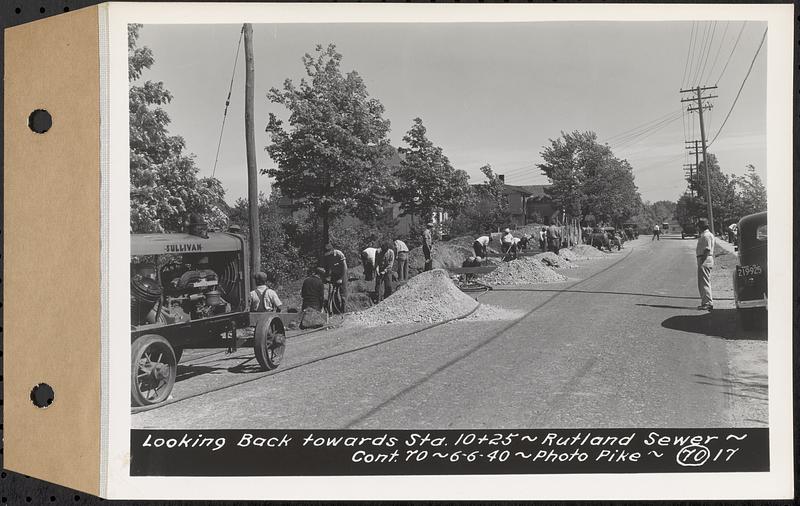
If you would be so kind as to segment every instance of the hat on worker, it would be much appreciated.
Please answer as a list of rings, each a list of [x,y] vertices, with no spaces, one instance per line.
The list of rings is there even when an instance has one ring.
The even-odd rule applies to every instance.
[[[505,228],[503,232],[507,234],[511,232],[509,228]]]
[[[434,226],[434,223],[432,222],[428,222],[426,225],[426,227],[430,227],[429,228]]]

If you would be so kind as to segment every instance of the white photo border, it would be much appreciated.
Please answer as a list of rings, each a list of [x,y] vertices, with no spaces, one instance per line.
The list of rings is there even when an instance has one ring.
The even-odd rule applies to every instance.
[[[703,5],[653,4],[358,4],[284,3],[268,4],[224,3],[110,3],[99,7],[108,11],[99,28],[108,35],[109,89],[110,105],[107,109],[109,172],[108,276],[105,280],[110,301],[127,301],[129,296],[129,185],[127,27],[128,23],[163,24],[405,22],[477,22],[754,20],[768,22],[767,57],[767,177],[770,247],[768,252],[770,296],[768,360],[770,471],[762,473],[722,473],[562,475],[501,475],[237,477],[130,477],[130,345],[120,334],[129,332],[130,315],[126,303],[108,304],[108,335],[103,335],[103,346],[107,348],[103,397],[108,402],[107,439],[104,443],[107,483],[103,495],[111,498],[146,499],[329,499],[470,499],[474,500],[549,499],[643,499],[776,499],[793,497],[792,296],[792,242],[793,141],[792,134],[794,12],[792,4],[707,4]]]

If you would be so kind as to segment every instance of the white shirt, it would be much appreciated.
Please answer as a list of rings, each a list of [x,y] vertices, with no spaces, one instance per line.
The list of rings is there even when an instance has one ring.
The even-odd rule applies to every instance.
[[[266,290],[266,293],[264,299],[265,306],[267,311],[273,310],[282,305],[282,303],[277,294],[274,290],[270,289],[265,285],[258,285],[256,289],[250,292],[250,300],[251,308],[255,307],[257,308],[260,303],[262,293]]]
[[[476,242],[477,242],[481,244],[481,245],[485,247],[489,245],[490,239],[488,236],[482,236],[478,238],[477,237]]]
[[[655,225],[653,229],[655,231],[660,231],[660,227],[657,225]]]
[[[507,243],[513,243],[514,237],[511,233],[509,233],[502,236],[502,242]]]
[[[395,248],[398,254],[399,253],[404,252],[408,252],[409,250],[406,244],[402,241],[398,239],[399,240],[395,240]]]
[[[713,266],[714,237],[710,230],[707,229],[699,235],[696,250],[696,254],[699,260],[706,250],[709,252],[707,257],[702,265],[707,266]]]
[[[379,250],[378,248],[370,247],[369,247],[362,251],[372,263],[374,266],[376,258],[376,255]]]

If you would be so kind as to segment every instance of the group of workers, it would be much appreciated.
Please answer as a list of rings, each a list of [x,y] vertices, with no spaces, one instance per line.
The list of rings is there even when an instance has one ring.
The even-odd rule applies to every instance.
[[[365,281],[375,281],[375,292],[379,302],[393,293],[393,284],[395,276],[398,282],[405,282],[408,278],[408,263],[409,249],[404,241],[397,239],[393,242],[387,241],[383,242],[379,248],[367,247],[361,253],[361,261],[363,268]]]

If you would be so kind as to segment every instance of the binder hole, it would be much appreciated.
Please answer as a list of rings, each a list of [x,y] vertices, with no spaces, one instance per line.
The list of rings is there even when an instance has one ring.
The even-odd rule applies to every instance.
[[[43,14],[45,13],[45,9],[44,7],[40,7],[39,12]]]
[[[77,502],[81,500],[79,499],[81,499],[79,495],[75,495],[73,498],[74,501]]]
[[[40,109],[36,109],[30,115],[28,121],[28,125],[31,130],[37,133],[45,133],[52,127],[52,117],[46,110]]]
[[[63,11],[65,12],[69,12],[70,8],[67,6],[65,7],[64,7]]]
[[[50,496],[50,502],[54,502],[56,501],[56,497],[54,496]]]
[[[21,13],[21,9],[22,8],[18,7],[14,9],[16,14],[20,14]]]
[[[45,408],[51,405],[54,400],[54,391],[47,383],[40,383],[32,389],[30,396],[34,405],[40,408]]]

